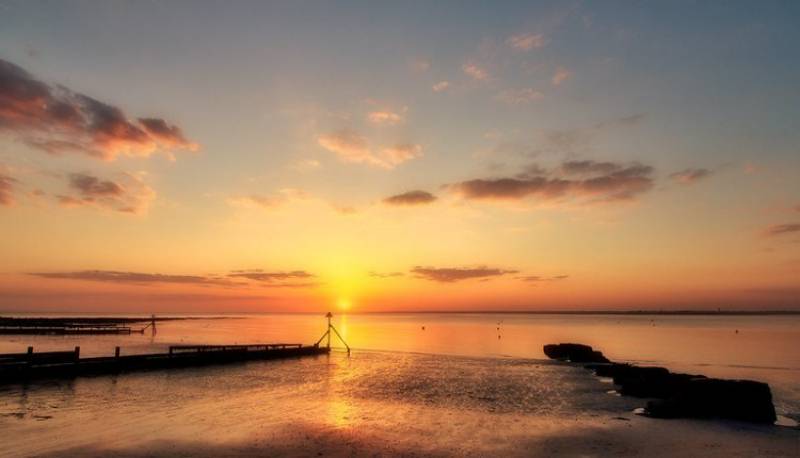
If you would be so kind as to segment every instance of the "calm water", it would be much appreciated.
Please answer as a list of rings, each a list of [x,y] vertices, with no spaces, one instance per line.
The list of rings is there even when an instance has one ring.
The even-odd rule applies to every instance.
[[[72,381],[0,387],[0,455],[54,453],[67,449],[132,446],[143,438],[175,444],[201,438],[210,443],[224,444],[254,436],[271,438],[273,448],[294,441],[300,426],[307,436],[318,438],[338,429],[369,431],[400,448],[409,436],[431,435],[430,450],[467,450],[497,453],[533,428],[540,432],[570,424],[578,416],[607,419],[641,405],[641,401],[606,394],[612,387],[581,370],[542,360],[544,343],[574,341],[593,345],[615,360],[661,365],[677,370],[722,377],[755,379],[770,382],[779,414],[796,418],[800,412],[800,317],[776,316],[749,317],[438,314],[337,315],[333,322],[355,351],[350,359],[342,355],[275,362],[256,362],[232,366],[78,379]],[[24,351],[31,344],[37,350],[69,349],[79,344],[84,356],[113,354],[114,346],[120,345],[124,354],[160,351],[173,344],[286,342],[312,343],[324,332],[325,318],[313,315],[261,315],[158,323],[157,335],[67,337],[61,336],[0,336],[0,353]]]

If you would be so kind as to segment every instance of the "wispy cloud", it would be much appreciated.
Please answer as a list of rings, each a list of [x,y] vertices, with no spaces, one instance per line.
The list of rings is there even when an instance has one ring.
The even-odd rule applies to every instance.
[[[239,270],[233,271],[226,276],[236,279],[244,279],[257,282],[262,286],[277,287],[298,288],[311,287],[319,284],[313,281],[307,281],[316,278],[316,276],[308,272],[302,270],[290,271],[267,271],[260,269],[253,269],[249,270]]]
[[[138,284],[170,283],[185,284],[229,286],[235,286],[236,283],[222,277],[215,276],[181,275],[116,271],[104,270],[85,270],[83,271],[49,272],[38,272],[28,273],[30,275],[48,279],[62,279],[117,283]]]
[[[265,209],[273,209],[293,201],[305,199],[309,197],[308,193],[302,190],[291,188],[285,188],[272,195],[254,194],[244,196],[232,197],[228,199],[228,203],[233,206],[248,208]]]
[[[164,284],[176,284],[210,286],[237,287],[249,285],[272,288],[301,288],[317,286],[317,282],[308,281],[316,277],[305,271],[271,272],[257,269],[255,270],[241,270],[233,271],[225,275],[193,275],[150,273],[107,270],[94,270],[47,272],[32,272],[27,275],[48,279],[74,280],[139,285]]]
[[[15,202],[13,191],[14,191],[14,185],[18,181],[10,176],[4,174],[0,174],[0,206],[12,206]]]
[[[397,206],[407,206],[428,204],[434,202],[437,198],[432,194],[426,191],[420,190],[414,190],[385,198],[383,201],[385,204]]]
[[[425,58],[417,58],[409,60],[409,65],[411,69],[418,73],[422,73],[426,72],[430,69],[432,64],[430,60]]]
[[[764,235],[770,237],[786,235],[797,233],[800,233],[800,223],[789,223],[785,224],[779,224],[770,226],[763,231]]]
[[[422,156],[422,145],[407,143],[382,148],[376,155],[369,147],[366,138],[351,130],[340,130],[318,137],[318,144],[325,149],[336,154],[343,162],[354,163],[361,163],[391,169],[405,162]]]
[[[442,92],[447,90],[450,86],[450,82],[445,80],[443,80],[438,82],[432,86],[432,90],[435,92]]]
[[[541,48],[545,46],[546,42],[545,37],[541,34],[521,33],[510,37],[505,41],[509,46],[517,50],[524,51],[529,51],[535,48]]]
[[[554,86],[558,86],[560,85],[570,78],[571,78],[572,74],[568,69],[559,66],[556,70],[551,79],[551,81]]]
[[[317,140],[319,145],[325,149],[334,153],[344,162],[363,163],[373,163],[375,159],[368,146],[366,138],[351,130],[343,129],[320,136]]]
[[[197,144],[188,140],[179,128],[162,119],[149,117],[130,120],[121,109],[61,86],[51,86],[36,79],[26,71],[10,62],[0,59],[0,130],[10,132],[31,146],[52,154],[79,152],[106,160],[114,160],[118,155],[141,156],[146,157],[157,151],[184,150],[197,150]]]
[[[538,283],[559,281],[564,280],[569,278],[569,275],[559,275],[547,277],[541,276],[529,275],[531,276],[527,276],[515,277],[519,280],[530,283]]]
[[[291,168],[297,171],[302,172],[306,172],[311,171],[317,169],[321,167],[321,163],[315,159],[302,159],[294,162],[291,166]]]
[[[490,76],[487,70],[477,64],[472,62],[469,62],[462,65],[462,71],[473,79],[477,81],[484,81],[489,80]]]
[[[549,171],[538,166],[528,168],[526,172],[514,177],[500,178],[475,179],[449,185],[448,188],[468,199],[499,200],[517,200],[529,197],[534,197],[544,200],[573,199],[587,199],[591,202],[631,200],[653,188],[652,167],[636,163],[626,164],[607,162],[583,161],[567,161],[555,170]]]
[[[373,111],[367,114],[367,118],[370,123],[378,125],[395,125],[404,122],[404,116],[400,113],[393,112],[388,110],[381,110],[379,111]]]
[[[100,178],[92,175],[81,173],[70,174],[68,179],[69,185],[69,193],[56,196],[62,206],[70,207],[83,206],[90,206],[124,213],[139,214],[147,213],[150,203],[154,200],[156,195],[155,191],[144,182],[140,174],[123,173],[118,175],[114,180]]]
[[[388,272],[384,273],[373,271],[368,272],[369,277],[385,279],[386,278],[392,278],[405,276],[403,272]]]
[[[670,174],[668,177],[678,184],[687,185],[692,185],[711,176],[714,173],[710,170],[702,168],[687,168],[687,169]]]
[[[485,266],[458,268],[448,267],[450,268],[440,268],[416,266],[409,271],[418,278],[445,283],[449,283],[472,279],[483,279],[505,275],[519,273],[515,270],[508,270],[496,268],[490,268]]]
[[[505,103],[512,105],[517,105],[528,104],[541,99],[545,96],[542,93],[531,88],[523,88],[525,89],[513,90],[507,90],[503,91],[497,95],[497,99]]]
[[[402,163],[422,156],[422,149],[421,145],[407,143],[405,144],[400,144],[390,147],[382,149],[382,155],[379,160],[388,166],[393,167]]]

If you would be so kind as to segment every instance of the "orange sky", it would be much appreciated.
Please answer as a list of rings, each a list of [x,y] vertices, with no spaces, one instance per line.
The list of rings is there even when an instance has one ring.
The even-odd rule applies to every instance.
[[[188,12],[174,5],[118,4],[99,7],[8,5],[0,21],[0,311],[199,312],[319,311],[334,307],[351,310],[800,309],[800,101],[796,86],[800,65],[792,56],[797,29],[787,16],[759,10],[746,15],[705,5],[719,19],[713,25],[690,20],[678,6],[635,6],[612,13],[596,6],[509,5],[472,12],[441,3],[424,12],[388,5],[361,8],[345,3],[306,11],[295,5],[253,5],[231,12],[209,4]]]

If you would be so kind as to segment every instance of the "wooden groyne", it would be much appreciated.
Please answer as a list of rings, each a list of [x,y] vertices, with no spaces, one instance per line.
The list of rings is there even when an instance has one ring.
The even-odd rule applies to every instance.
[[[0,354],[0,383],[9,383],[34,379],[74,377],[84,375],[102,375],[133,371],[152,370],[225,364],[245,361],[281,359],[326,354],[330,353],[330,348],[317,345],[287,344],[277,344],[171,346],[167,353],[131,355],[121,355],[120,347],[116,347],[114,356],[85,358],[80,358],[80,347],[75,347],[74,351],[50,352],[34,352],[33,347],[29,347],[27,353]]]
[[[136,333],[144,333],[144,329],[134,329],[130,327],[122,326],[30,326],[6,327],[0,326],[0,334],[9,335],[97,335],[118,334],[122,335]]]
[[[0,317],[0,334],[7,335],[88,335],[111,334],[144,334],[145,330],[149,328],[154,331],[156,322],[167,320],[171,320],[175,318],[157,318],[153,316],[149,318],[82,317],[51,318],[43,317],[25,317],[21,318],[5,317]],[[134,329],[134,323],[140,326]]]

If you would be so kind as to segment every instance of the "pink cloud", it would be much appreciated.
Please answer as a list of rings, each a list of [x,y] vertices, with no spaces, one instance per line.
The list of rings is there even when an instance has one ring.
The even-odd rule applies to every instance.
[[[25,70],[7,61],[0,59],[0,130],[12,133],[31,146],[52,154],[78,152],[106,160],[112,160],[121,155],[146,157],[158,151],[181,150],[197,150],[197,144],[189,141],[178,127],[158,118],[141,118],[137,120],[130,120],[121,109],[61,86],[52,86],[37,80]]]

